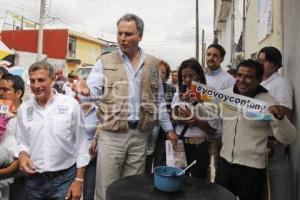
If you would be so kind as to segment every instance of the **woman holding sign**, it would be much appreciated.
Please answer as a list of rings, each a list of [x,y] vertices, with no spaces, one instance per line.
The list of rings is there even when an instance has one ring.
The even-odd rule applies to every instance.
[[[202,103],[194,99],[190,89],[193,80],[200,83],[206,84],[205,76],[201,66],[197,60],[193,59],[189,59],[182,62],[178,72],[178,84],[179,90],[174,96],[172,104],[172,114],[177,124],[176,128],[176,132],[183,141],[188,165],[195,159],[198,163],[192,168],[191,168],[190,172],[193,177],[199,177],[205,179],[207,179],[208,166],[209,162],[209,156],[207,140],[207,134],[213,133],[216,130],[209,125],[209,121],[205,120],[199,116],[194,112],[194,108],[197,104]]]

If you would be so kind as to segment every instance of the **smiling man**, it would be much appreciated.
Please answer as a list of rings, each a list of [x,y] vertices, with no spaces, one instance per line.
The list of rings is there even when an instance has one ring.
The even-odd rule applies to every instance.
[[[21,104],[17,115],[18,121],[16,128],[16,133],[20,148],[19,158],[21,171],[29,175],[26,179],[25,190],[26,199],[65,199],[79,200],[82,192],[83,180],[85,170],[85,166],[89,163],[90,157],[88,151],[88,143],[84,126],[82,113],[78,102],[72,97],[60,94],[52,88],[54,77],[54,68],[48,62],[36,62],[30,66],[29,70],[30,86],[35,97]]]
[[[139,43],[143,37],[144,24],[141,18],[133,14],[126,14],[117,21],[117,41],[121,50],[110,53],[101,56],[99,60],[96,64],[87,80],[87,85],[82,81],[79,82],[78,92],[85,96],[95,97],[101,101],[98,111],[101,133],[98,140],[99,144],[98,153],[96,187],[95,200],[104,200],[106,188],[116,179],[127,176],[144,173],[145,167],[146,151],[149,135],[154,127],[158,119],[168,138],[175,144],[177,137],[174,131],[167,112],[163,92],[163,88],[159,73],[159,66],[160,60],[152,56],[146,54],[143,50],[139,48]]]
[[[235,85],[233,89],[227,89],[230,92],[270,103],[269,111],[272,115],[272,120],[270,121],[259,119],[250,119],[238,109],[231,108],[224,106],[223,113],[223,128],[222,147],[218,164],[215,182],[223,186],[239,197],[240,200],[258,200],[262,197],[265,180],[265,175],[266,161],[265,157],[267,152],[267,138],[270,133],[273,133],[276,140],[284,144],[290,144],[295,138],[296,134],[296,130],[278,104],[260,84],[263,79],[264,70],[262,64],[257,61],[251,60],[245,60],[238,65]]]

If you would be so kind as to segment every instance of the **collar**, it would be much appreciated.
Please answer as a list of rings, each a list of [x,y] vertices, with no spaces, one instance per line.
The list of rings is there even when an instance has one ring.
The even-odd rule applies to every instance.
[[[268,79],[267,79],[261,82],[261,85],[264,85],[270,82],[271,82],[281,76],[280,75],[278,72],[273,73]]]
[[[82,111],[83,109],[84,116],[86,116],[94,110],[97,110],[98,107],[96,106],[94,102],[84,102],[80,104]],[[90,105],[89,109],[85,110],[83,108],[84,104],[89,104]]]
[[[253,97],[252,98],[261,93],[267,93],[268,91],[263,87],[264,86],[258,85],[255,91],[252,96],[249,97]],[[234,93],[236,94],[240,94],[240,93],[237,87],[236,88],[236,84],[235,83],[233,90]]]
[[[145,57],[146,56],[144,52],[141,48],[138,48],[138,50],[141,56],[142,57],[140,57],[143,61]],[[127,58],[128,60],[128,56],[121,51],[121,49],[118,49],[119,53],[120,54],[122,58]]]
[[[219,74],[220,72],[221,74],[222,69],[220,66],[219,68],[210,72],[209,72],[207,67],[206,71],[207,75],[215,76]]]
[[[53,88],[52,89],[53,93],[53,97],[52,95],[48,100],[46,105],[51,102],[55,100],[54,99],[60,94]],[[40,106],[37,101],[36,97],[34,96],[33,100],[36,105]]]

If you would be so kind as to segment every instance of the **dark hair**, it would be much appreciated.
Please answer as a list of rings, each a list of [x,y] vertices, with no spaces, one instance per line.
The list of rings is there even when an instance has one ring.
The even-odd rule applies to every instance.
[[[208,46],[207,50],[211,48],[214,48],[219,50],[220,54],[221,57],[224,58],[226,54],[226,51],[225,50],[221,45],[217,44],[212,44]]]
[[[277,67],[277,69],[281,67],[282,65],[282,55],[280,51],[276,48],[272,46],[268,46],[263,48],[259,51],[258,55],[258,57],[260,53],[265,53],[265,57],[269,62],[274,64],[275,67]]]
[[[69,73],[68,76],[68,78],[75,78],[75,75],[73,73]]]
[[[13,86],[14,91],[17,92],[19,89],[22,93],[20,97],[20,100],[23,96],[25,91],[25,85],[24,81],[21,76],[10,74],[4,74],[1,79],[2,80],[11,81]]]
[[[182,62],[179,68],[178,73],[178,84],[179,92],[184,92],[186,91],[186,87],[187,86],[183,85],[182,74],[183,69],[189,68],[194,71],[195,71],[198,76],[199,74],[199,82],[205,84],[206,84],[206,80],[204,72],[202,68],[202,67],[198,61],[193,58],[186,60]]]
[[[255,69],[256,73],[255,71],[256,78],[260,80],[261,79],[263,78],[264,71],[263,64],[255,60],[251,59],[249,59],[242,61],[237,67],[237,73],[240,67],[246,67]]]
[[[49,75],[52,79],[55,75],[54,67],[49,63],[44,61],[38,61],[40,62],[36,62],[32,64],[29,68],[28,72],[29,74],[34,71],[41,69],[44,69],[48,71],[49,73]]]
[[[170,75],[171,70],[169,64],[166,62],[162,60],[161,60],[159,64],[159,66],[165,66],[166,70],[166,73],[165,78],[168,79]]]
[[[8,74],[9,73],[7,69],[5,67],[1,66],[0,67],[0,74],[5,75],[3,74]]]
[[[117,21],[117,24],[118,26],[121,21],[128,21],[126,22],[134,21],[136,25],[136,27],[138,31],[140,36],[143,36],[144,27],[144,23],[142,19],[136,15],[134,14],[128,13],[123,16]]]

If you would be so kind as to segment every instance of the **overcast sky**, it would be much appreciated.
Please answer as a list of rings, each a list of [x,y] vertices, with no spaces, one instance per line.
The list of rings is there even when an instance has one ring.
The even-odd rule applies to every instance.
[[[182,61],[191,57],[195,57],[195,0],[51,0],[47,0],[47,14],[49,17],[47,20],[47,27],[56,28],[68,27],[79,32],[83,32],[95,37],[100,37],[106,40],[116,41],[116,22],[124,13],[134,13],[140,16],[144,21],[145,25],[144,36],[140,46],[148,53],[159,57],[170,63],[172,68],[179,66]],[[24,17],[38,22],[39,12],[40,0],[0,0],[0,24],[2,29],[6,11],[12,11],[24,16]],[[213,0],[199,0],[199,20],[200,28],[205,30],[205,42],[208,44],[212,42],[213,34]]]

